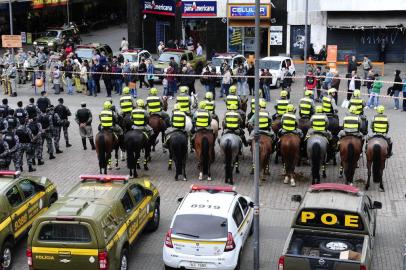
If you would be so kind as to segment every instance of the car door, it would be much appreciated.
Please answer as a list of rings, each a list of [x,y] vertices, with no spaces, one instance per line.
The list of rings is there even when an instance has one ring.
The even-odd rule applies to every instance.
[[[132,243],[142,230],[146,224],[148,220],[149,206],[150,197],[146,196],[145,190],[140,184],[135,184],[129,187],[129,193],[131,197],[134,202],[135,207],[134,212],[132,215],[132,219],[133,221],[130,230],[129,234],[130,238],[129,239],[130,243]]]
[[[12,211],[10,216],[11,218],[12,226],[12,230],[15,238],[16,238],[20,235],[21,235],[20,231],[28,221],[27,213],[26,212],[24,206],[24,202],[23,197],[20,191],[16,185],[15,185],[9,189],[6,193],[6,197],[11,207]]]
[[[233,233],[234,240],[237,247],[242,247],[244,243],[244,236],[243,227],[244,215],[242,210],[238,201],[237,201],[234,206],[233,210],[233,214],[232,216],[237,228],[237,231]]]
[[[243,197],[239,197],[238,201],[242,210],[244,217],[244,219],[241,230],[242,230],[243,234],[243,242],[245,242],[248,237],[252,222],[252,216],[251,209],[249,205],[247,200]]]

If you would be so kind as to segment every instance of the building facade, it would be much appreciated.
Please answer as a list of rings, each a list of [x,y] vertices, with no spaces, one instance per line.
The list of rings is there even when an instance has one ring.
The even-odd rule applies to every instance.
[[[310,37],[309,42],[313,44],[316,54],[323,45],[338,45],[338,59],[343,60],[349,55],[356,55],[359,59],[366,55],[371,59],[375,61],[398,62],[406,62],[406,1],[402,0],[392,0],[384,2],[380,0],[355,0],[337,1],[309,0],[309,18],[308,22]],[[287,27],[287,53],[296,58],[303,57],[305,13],[305,1],[301,0],[288,0],[287,7],[288,14]]]

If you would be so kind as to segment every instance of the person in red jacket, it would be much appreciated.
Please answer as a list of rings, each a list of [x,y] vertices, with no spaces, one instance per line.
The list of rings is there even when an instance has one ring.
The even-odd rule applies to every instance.
[[[310,90],[314,92],[316,88],[317,84],[317,80],[312,71],[308,71],[306,78],[305,87],[306,89],[304,90]],[[313,96],[315,96],[315,93],[313,93]]]

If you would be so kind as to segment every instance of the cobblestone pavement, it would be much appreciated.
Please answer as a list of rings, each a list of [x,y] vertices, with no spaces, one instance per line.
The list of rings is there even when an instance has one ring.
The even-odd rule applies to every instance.
[[[406,220],[405,197],[406,186],[405,181],[406,170],[403,163],[406,159],[406,146],[402,143],[406,129],[404,125],[406,117],[406,112],[393,111],[393,101],[388,99],[381,99],[382,104],[387,105],[387,113],[391,121],[391,129],[390,134],[394,142],[394,155],[388,162],[384,175],[385,193],[380,193],[375,184],[367,193],[375,200],[383,202],[383,209],[379,211],[377,238],[372,270],[380,270],[401,269],[402,263],[403,245],[406,241],[406,236],[404,222]],[[260,251],[261,269],[276,269],[276,265],[284,244],[297,204],[290,201],[291,194],[304,194],[309,185],[310,167],[305,165],[296,169],[298,176],[297,187],[293,188],[282,183],[282,166],[271,163],[271,176],[260,186],[260,201],[261,205],[260,224]],[[141,236],[133,247],[131,254],[130,269],[163,269],[162,256],[162,247],[164,235],[168,228],[173,214],[177,206],[177,197],[183,197],[192,183],[197,183],[196,159],[194,154],[189,154],[187,161],[187,173],[189,181],[174,182],[174,172],[166,171],[168,155],[163,153],[160,147],[153,153],[149,171],[141,171],[141,174],[149,175],[160,191],[162,204],[161,209],[161,223],[157,232]],[[61,195],[65,193],[77,182],[79,174],[88,173],[98,173],[97,161],[95,152],[90,150],[82,150],[77,126],[72,119],[72,124],[69,131],[73,147],[68,149],[62,148],[64,153],[57,156],[55,160],[46,160],[46,164],[38,168],[37,175],[45,175],[55,182]],[[97,113],[101,110],[105,95],[104,87],[101,94],[96,98],[77,94],[70,96],[63,94],[59,96],[49,95],[53,103],[61,96],[65,98],[65,102],[73,113],[78,109],[81,101],[86,101],[96,120]],[[250,174],[251,162],[251,157],[249,149],[245,147],[241,163],[241,173],[237,175],[235,185],[238,191],[249,196],[254,196],[253,178]],[[223,184],[224,171],[223,166],[223,158],[216,144],[216,161],[212,167],[213,184]],[[252,269],[253,263],[253,256],[252,239],[250,239],[243,253],[242,270]],[[14,269],[27,269],[25,255],[25,238],[17,247],[18,252],[15,263]],[[25,104],[33,94],[31,87],[25,86],[20,89],[18,98],[9,98],[10,102],[14,107],[18,100],[23,100]],[[326,182],[344,182],[338,176],[338,167],[330,165],[327,168],[327,176]],[[302,95],[302,80],[297,80],[293,87],[292,100],[296,105]],[[366,167],[361,160],[354,179],[366,180]],[[120,162],[121,169],[110,171],[111,174],[128,174],[125,163]],[[386,65],[387,80],[392,79],[393,70],[400,65]],[[217,113],[221,117],[225,111],[224,101],[217,100]],[[197,82],[199,98],[203,98],[203,87]],[[272,90],[272,100],[274,101],[280,91]],[[366,114],[370,120],[373,114],[373,110],[366,110]],[[138,90],[142,97],[146,96],[146,89]],[[339,95],[340,105],[345,95],[341,92]],[[115,105],[119,103],[117,94],[114,98]],[[97,119],[93,124],[94,131],[98,123]],[[158,84],[158,88],[162,94],[162,86]],[[401,69],[406,70],[406,66],[401,64]],[[341,88],[346,89],[342,81]],[[173,99],[170,103],[170,109],[173,104]],[[343,111],[340,107],[340,114],[343,115]],[[385,85],[383,93],[389,85]]]

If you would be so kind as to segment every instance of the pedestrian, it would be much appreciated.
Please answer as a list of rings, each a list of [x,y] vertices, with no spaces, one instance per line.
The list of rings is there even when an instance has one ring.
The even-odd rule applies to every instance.
[[[95,78],[97,70],[97,66],[95,65],[94,61],[90,64],[89,68],[88,79],[87,86],[88,84],[88,96],[97,96],[97,92],[95,80],[94,78]]]
[[[152,59],[148,59],[146,63],[147,63],[147,72],[146,70],[147,76],[147,81],[150,89],[154,87],[154,66],[151,60]]]
[[[338,103],[338,95],[340,83],[341,82],[338,71],[334,71],[333,73],[334,75],[331,82],[331,88],[333,88],[337,90],[336,95],[335,93],[334,98],[337,105]]]
[[[307,53],[308,60],[313,60],[315,56],[315,51],[312,43],[310,43]]]
[[[131,82],[132,70],[131,64],[130,63],[128,59],[125,59],[123,65],[122,64],[122,69],[124,81],[124,85],[128,87],[130,82]]]
[[[221,83],[221,87],[220,98],[224,97],[223,96],[223,95],[228,96],[229,94],[229,89],[231,85],[231,69],[227,64],[224,68],[223,75]]]
[[[145,61],[146,60],[142,58],[140,63],[138,67],[138,73],[142,73],[138,75],[139,83],[139,89],[142,89],[143,82],[145,86],[146,85],[145,78],[145,74],[147,71],[147,67]]]
[[[83,89],[85,94],[88,94],[88,71],[90,71],[89,66],[88,60],[84,60],[80,70],[80,82],[82,86],[82,90]]]
[[[111,68],[110,64],[107,64],[104,68],[104,72],[102,76],[103,82],[104,82],[107,94],[107,97],[111,97],[112,89],[113,89],[112,80]]]
[[[47,143],[47,152],[49,155],[49,159],[55,159],[55,157],[53,154],[54,152],[52,140],[53,136],[53,126],[52,111],[51,107],[48,107],[46,111],[47,112],[42,112],[39,117],[39,124],[40,122],[42,129],[41,128],[42,143],[42,147],[41,147],[43,150],[43,145],[46,140]]]
[[[167,97],[168,96],[172,99],[174,95],[175,91],[176,93],[177,84],[175,76],[176,74],[174,67],[170,65],[166,72],[167,77],[166,78],[168,85]]]
[[[198,41],[196,51],[196,56],[202,56],[203,54],[203,50],[201,45]]]
[[[272,80],[272,75],[269,71],[268,69],[263,69],[262,76],[265,78],[262,78],[263,83],[262,84],[263,96],[267,102],[269,102],[271,101],[270,94],[270,87]]]
[[[326,67],[326,73],[325,77],[326,76],[323,83],[323,89],[326,90],[330,89],[331,87],[331,83],[334,76],[333,70],[330,68]]]
[[[213,75],[216,75],[215,67],[211,67],[210,69],[209,67],[208,85],[208,89],[213,95],[213,100],[215,100],[216,96],[215,90],[216,82],[216,77]]]
[[[369,108],[373,108],[376,109],[379,105],[379,97],[382,86],[383,88],[383,83],[380,78],[379,75],[380,74],[375,74],[375,80],[373,83],[369,101],[368,101],[367,105]]]
[[[386,40],[387,39],[383,38],[382,37],[381,42],[379,45],[379,60],[383,62],[385,62],[386,58]]]
[[[52,71],[53,82],[53,86],[56,94],[58,95],[60,92],[60,80],[61,76],[60,71],[58,66],[55,66],[53,72]]]
[[[282,68],[282,90],[286,90],[288,93],[287,98],[290,99],[291,93],[291,86],[293,82],[293,78],[292,80],[293,75],[290,71],[289,68]]]
[[[403,81],[402,91],[403,93],[403,101],[402,103],[403,111],[406,111],[406,78],[404,78]]]
[[[82,141],[83,149],[87,151],[86,140],[88,138],[92,148],[92,150],[95,150],[95,147],[93,137],[92,124],[91,126],[92,120],[92,115],[91,111],[87,108],[86,109],[86,104],[87,103],[83,102],[81,104],[81,108],[76,112],[75,116],[75,120],[79,126],[79,131]]]
[[[326,45],[323,45],[319,52],[318,59],[320,61],[326,61],[327,55]]]
[[[394,103],[395,105],[394,110],[398,110],[400,106],[399,103],[399,97],[400,93],[402,90],[402,80],[400,76],[401,71],[400,70],[396,70],[395,73],[394,83],[392,87],[392,91],[394,99]]]
[[[366,85],[368,93],[369,96],[372,90],[372,86],[375,79],[374,73],[372,69],[368,72],[368,75]]]
[[[322,68],[319,66],[317,66],[315,74],[317,83],[316,86],[317,98],[315,95],[315,100],[319,102],[321,102],[322,97],[321,90],[324,83],[325,78],[326,74],[326,72],[322,72]]]
[[[249,95],[253,95],[255,82],[255,78],[254,77],[255,73],[255,69],[253,64],[249,64],[246,72],[246,76],[250,76],[251,77],[247,78],[247,82],[249,90]]]
[[[103,71],[103,67],[102,66],[98,60],[94,60],[93,62],[94,68],[91,70],[93,71],[92,76],[94,81],[95,87],[94,96],[98,96],[96,95],[101,92],[100,83],[101,76]]]
[[[67,148],[72,146],[69,142],[69,138],[68,129],[70,125],[69,119],[68,119],[71,115],[71,113],[68,107],[64,105],[64,101],[62,97],[58,99],[59,104],[55,107],[54,111],[58,114],[61,120],[61,129],[59,129],[59,132],[58,141],[55,143],[59,145],[60,134],[61,130],[62,129]]]
[[[118,63],[117,62],[113,62],[112,67],[112,71],[110,71],[114,74],[112,76],[114,84],[115,93],[119,95],[123,94],[122,93],[122,70]]]
[[[192,67],[190,63],[187,63],[186,67],[186,71],[185,74],[187,79],[186,81],[186,85],[189,89],[188,95],[189,93],[190,97],[192,93],[195,94],[196,94],[195,85],[195,76],[194,78],[195,72]],[[213,77],[214,81],[214,85],[215,83],[215,77]]]
[[[120,51],[123,52],[127,51],[129,48],[129,44],[125,37],[123,37],[121,43],[120,47]]]
[[[347,74],[352,74],[352,71],[357,71],[357,68],[360,64],[357,63],[356,59],[357,58],[353,55],[349,61],[348,60],[347,70]]]
[[[363,69],[364,73],[364,80],[366,80],[367,80],[369,72],[373,67],[372,64],[371,60],[369,59],[367,55],[364,55],[363,61],[362,64]],[[364,81],[363,86],[366,86],[366,82]]]
[[[361,80],[358,76],[356,70],[353,70],[351,75],[351,79],[349,80],[348,81],[347,99],[349,101],[351,98],[353,93],[356,89],[360,90],[361,86]]]
[[[67,59],[66,64],[64,68],[65,74],[65,79],[67,87],[67,94],[69,95],[73,95],[73,67],[70,59]]]
[[[313,93],[313,97],[315,97],[315,90],[317,86],[317,80],[312,71],[308,71],[307,76],[306,74],[305,87],[305,91],[308,90],[312,91]]]
[[[239,65],[239,66],[236,73],[237,79],[237,95],[240,96],[246,96],[246,87],[245,89],[246,80],[245,76],[246,74],[246,70],[243,65]]]
[[[162,41],[160,41],[158,46],[157,48],[157,52],[159,56],[162,54],[165,48],[164,42]]]

